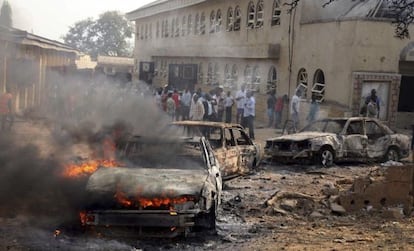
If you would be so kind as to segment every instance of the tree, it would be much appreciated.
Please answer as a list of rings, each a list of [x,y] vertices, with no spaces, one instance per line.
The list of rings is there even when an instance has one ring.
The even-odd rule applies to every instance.
[[[0,25],[6,26],[8,27],[12,27],[12,10],[10,5],[8,1],[6,0],[5,0],[2,5],[0,12]]]
[[[414,0],[386,0],[388,4],[390,14],[393,16],[392,22],[395,27],[395,36],[402,39],[411,37],[410,36],[408,28],[410,24],[414,22]],[[288,6],[288,13],[292,12],[297,6],[301,0],[292,0],[284,4]],[[327,0],[323,5],[324,7],[335,2],[340,0]],[[342,0],[340,1],[350,1],[348,0]]]
[[[98,55],[115,56],[130,56],[131,52],[127,39],[132,37],[133,31],[132,25],[126,20],[125,16],[116,11],[109,11],[100,15],[98,19],[94,20],[90,18],[78,22],[71,26],[67,34],[63,38],[65,43],[90,55],[95,59]]]

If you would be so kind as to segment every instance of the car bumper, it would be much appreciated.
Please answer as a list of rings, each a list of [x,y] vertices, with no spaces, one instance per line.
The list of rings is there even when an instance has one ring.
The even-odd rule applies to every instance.
[[[197,214],[201,213],[200,210],[187,210],[183,212],[179,212],[164,210],[94,210],[85,212],[84,218],[81,220],[84,225],[89,226],[106,226],[129,227],[172,227],[183,228],[195,226],[195,219]]]

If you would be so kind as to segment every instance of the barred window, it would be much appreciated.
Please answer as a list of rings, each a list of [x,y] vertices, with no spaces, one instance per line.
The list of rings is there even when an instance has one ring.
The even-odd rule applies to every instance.
[[[219,10],[217,10],[215,26],[215,30],[216,28],[215,32],[220,32],[221,30],[222,20],[222,16],[220,8]]]
[[[318,69],[315,73],[314,78],[312,90],[312,94],[316,99],[317,102],[323,102],[325,98],[325,81],[324,74],[322,70]]]
[[[260,0],[257,5],[256,14],[256,23],[255,27],[258,28],[262,27],[264,23],[264,4],[262,0]]]
[[[255,27],[255,23],[256,11],[255,6],[253,2],[249,2],[247,12],[247,27],[251,29]]]
[[[279,25],[281,25],[280,24],[281,7],[280,0],[274,0],[273,7],[273,9],[271,23],[272,26]]]
[[[215,32],[215,26],[216,18],[215,11],[213,10],[210,15],[210,31],[208,32],[213,33]]]
[[[301,92],[301,97],[302,99],[306,99],[307,98],[308,82],[308,75],[305,69],[303,67],[301,70],[300,68],[298,75],[297,86],[296,90],[300,90]]]
[[[241,26],[241,11],[239,6],[238,5],[235,9],[235,11],[234,18],[235,16],[234,23],[234,31],[239,31]]]
[[[227,20],[226,31],[233,31],[234,25],[234,17],[233,10],[230,6],[227,12]]]

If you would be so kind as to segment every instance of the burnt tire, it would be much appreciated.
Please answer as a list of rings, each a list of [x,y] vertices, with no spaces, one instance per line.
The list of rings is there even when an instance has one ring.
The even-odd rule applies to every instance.
[[[399,151],[397,147],[390,147],[387,151],[385,155],[384,156],[384,160],[385,162],[390,161],[394,161],[398,162],[400,159]]]
[[[331,147],[330,147],[324,146],[326,147],[322,147],[318,153],[316,159],[316,164],[321,166],[324,167],[329,167],[334,165],[334,152]]]

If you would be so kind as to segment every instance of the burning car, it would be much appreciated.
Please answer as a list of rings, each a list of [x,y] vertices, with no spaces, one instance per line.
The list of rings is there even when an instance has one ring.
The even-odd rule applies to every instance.
[[[223,180],[227,180],[237,176],[249,173],[255,167],[259,164],[261,157],[260,146],[252,141],[246,133],[244,129],[241,125],[235,124],[217,122],[203,121],[177,121],[172,123],[173,125],[178,127],[181,133],[186,137],[201,136],[205,137],[209,141],[220,164]]]
[[[143,235],[166,235],[172,237],[188,232],[195,228],[204,228],[211,229],[215,228],[216,211],[220,203],[222,183],[219,165],[207,140],[201,137],[189,139],[165,138],[152,138],[134,136],[127,141],[121,154],[124,167],[114,168],[99,168],[89,177],[86,187],[88,202],[80,216],[82,224],[87,227],[102,229],[109,228],[125,228],[138,230]]]
[[[267,139],[264,149],[264,155],[277,161],[288,161],[309,160],[314,163],[324,166],[331,166],[336,161],[387,161],[389,160],[398,161],[402,158],[408,157],[410,146],[410,138],[406,135],[395,133],[379,120],[373,118],[359,117],[353,117],[349,118],[331,118],[318,120],[308,125],[298,133]]]

